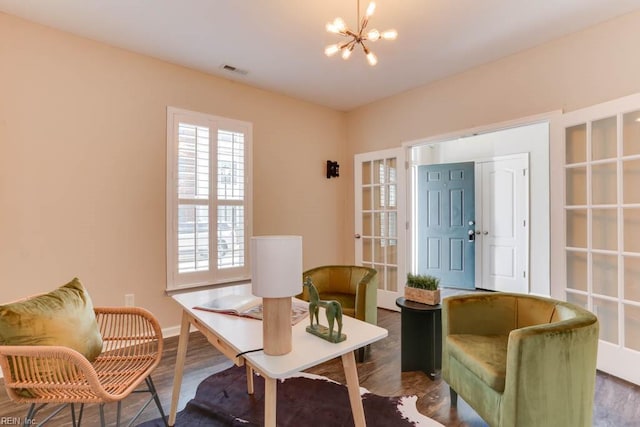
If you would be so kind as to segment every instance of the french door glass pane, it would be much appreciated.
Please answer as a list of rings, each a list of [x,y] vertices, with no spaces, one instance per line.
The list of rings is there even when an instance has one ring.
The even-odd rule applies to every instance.
[[[398,262],[397,257],[397,240],[394,240],[391,239],[387,240],[387,245],[386,249],[387,253],[387,264],[396,265],[397,265]]]
[[[383,183],[387,182],[385,171],[385,166],[384,164],[385,160],[375,160],[374,163],[373,167],[374,183]]]
[[[617,201],[617,164],[615,163],[594,164],[591,169],[592,173],[592,205],[615,204]]]
[[[624,299],[637,302],[640,302],[640,257],[626,256],[624,258]]]
[[[391,237],[397,237],[397,212],[395,211],[390,211],[392,212],[388,212],[388,217],[389,221],[387,231],[388,229],[388,235]]]
[[[382,265],[374,265],[373,268],[377,271],[378,283],[378,289],[383,290],[389,289],[387,283],[388,279],[386,276],[385,267]]]
[[[385,230],[386,224],[384,224],[384,215],[386,215],[382,212],[377,212],[373,214],[374,220],[374,226],[373,231],[371,235],[374,236],[383,237],[386,235]]]
[[[638,351],[640,351],[640,307],[624,304],[625,340],[625,347]]]
[[[598,298],[593,298],[593,312],[598,316],[600,327],[600,339],[617,345],[619,341],[618,334],[618,306],[617,302]]]
[[[387,168],[387,181],[385,182],[392,183],[396,183],[397,181],[396,167],[397,159],[395,158],[391,158],[386,160]]]
[[[583,205],[587,205],[587,196],[586,167],[574,167],[566,169],[566,204],[570,206]]]
[[[595,254],[592,254],[592,285],[593,293],[603,295],[614,297],[618,297],[618,259],[617,255]]]
[[[579,248],[587,248],[587,210],[585,209],[566,210],[566,236],[567,246]]]
[[[565,156],[566,164],[581,163],[586,161],[586,124],[581,124],[566,129],[566,139]]]
[[[623,176],[623,203],[627,204],[640,203],[640,181],[640,160],[626,160],[622,162]]]
[[[586,295],[567,292],[567,302],[575,304],[583,308],[587,309],[588,307],[588,298]]]
[[[384,250],[384,245],[386,245],[386,239],[374,239],[374,243],[373,247],[374,253],[374,262],[379,263],[385,263]]]
[[[592,247],[595,249],[610,250],[614,251],[617,250],[617,209],[592,209]]]
[[[623,155],[626,156],[640,154],[640,111],[635,111],[623,115]]]
[[[362,185],[369,185],[373,182],[371,182],[372,178],[371,169],[371,162],[362,162]]]
[[[368,211],[372,209],[372,192],[371,187],[363,187],[362,190],[362,210],[364,211]]]
[[[362,240],[362,256],[363,262],[369,262],[369,263],[373,262],[373,248],[372,239],[363,237]]]
[[[362,216],[362,231],[363,235],[367,236],[371,236],[373,234],[372,219],[372,214],[370,213],[363,213]]]
[[[617,116],[610,117],[595,121],[592,124],[591,144],[592,150],[592,160],[610,159],[616,157],[617,153]]]
[[[640,208],[623,208],[624,224],[623,222],[624,230],[624,248],[625,252],[635,252],[640,253]]]
[[[397,268],[393,266],[387,266],[387,289],[390,291],[394,291],[394,292],[398,291],[397,274]]]
[[[376,186],[373,188],[374,198],[373,205],[373,209],[378,210],[382,209],[384,206],[384,202],[383,200],[384,194],[382,193],[381,186]]]
[[[587,292],[587,279],[588,281],[587,272],[587,253],[583,252],[567,251],[566,257],[567,269],[567,287],[571,289],[575,289]]]

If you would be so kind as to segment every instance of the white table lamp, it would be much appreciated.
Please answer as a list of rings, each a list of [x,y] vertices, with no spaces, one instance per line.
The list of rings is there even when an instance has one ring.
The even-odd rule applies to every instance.
[[[281,355],[289,353],[292,348],[291,317],[292,297],[302,292],[302,236],[258,236],[251,238],[251,255],[252,293],[263,298],[263,347],[266,355]]]

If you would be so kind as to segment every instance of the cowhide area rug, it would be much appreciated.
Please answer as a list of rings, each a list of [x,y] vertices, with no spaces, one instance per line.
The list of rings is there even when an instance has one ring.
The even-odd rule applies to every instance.
[[[245,368],[235,366],[206,378],[198,387],[195,396],[177,416],[176,426],[202,427],[231,426],[239,426],[246,427],[263,425],[264,415],[264,379],[257,375],[254,380],[254,394],[250,396],[247,392]],[[318,426],[345,427],[354,425],[346,386],[317,375],[303,373],[277,383],[277,426]],[[367,426],[372,427],[404,427],[417,426],[422,427],[441,426],[441,424],[419,413],[416,408],[417,396],[386,397],[375,395],[361,388],[363,404]],[[140,424],[141,427],[159,427],[164,426],[160,418]]]

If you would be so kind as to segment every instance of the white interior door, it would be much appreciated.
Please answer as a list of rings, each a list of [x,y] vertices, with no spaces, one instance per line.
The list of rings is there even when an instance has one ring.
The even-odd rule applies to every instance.
[[[478,244],[483,249],[477,252],[477,264],[483,266],[478,273],[480,277],[479,287],[490,290],[521,293],[529,293],[528,269],[529,223],[529,211],[528,207],[529,191],[528,153],[478,163],[477,172],[479,178],[476,209],[482,214],[477,217],[476,231]]]
[[[403,292],[406,270],[405,240],[406,228],[405,200],[406,172],[404,149],[399,148],[355,155],[354,164],[355,196],[355,256],[356,264],[374,268],[378,271],[378,307],[394,310],[398,310],[395,301]]]

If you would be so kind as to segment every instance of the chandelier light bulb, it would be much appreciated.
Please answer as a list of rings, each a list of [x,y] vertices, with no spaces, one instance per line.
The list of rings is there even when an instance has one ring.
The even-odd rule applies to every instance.
[[[366,17],[371,17],[375,11],[376,6],[375,2],[371,2],[368,6],[366,13]]]
[[[380,35],[382,39],[388,40],[394,40],[397,38],[398,34],[396,30],[395,29],[392,29],[390,30],[385,31]]]
[[[369,51],[370,52],[366,54],[367,60],[369,64],[369,65],[374,66],[376,65],[378,61],[377,58],[374,53]]]
[[[367,40],[374,41],[380,40],[381,36],[380,32],[376,29],[371,29],[367,34]]]
[[[349,59],[350,55],[351,57],[352,49],[346,48],[345,48],[342,52],[342,58],[345,60]]]
[[[333,23],[334,27],[336,28],[337,32],[344,32],[345,28],[346,30],[346,25],[343,19],[339,17],[336,17]]]
[[[325,49],[325,55],[330,56],[332,56],[340,50],[340,48],[338,44],[334,44],[327,46]]]

